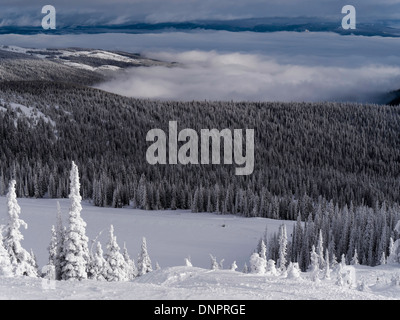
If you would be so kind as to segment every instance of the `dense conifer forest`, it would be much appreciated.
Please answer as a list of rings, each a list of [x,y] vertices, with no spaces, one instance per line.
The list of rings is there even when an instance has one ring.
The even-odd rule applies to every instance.
[[[296,200],[314,202],[320,198],[330,201],[342,208],[345,204],[373,206],[384,201],[389,205],[399,200],[400,110],[397,106],[360,105],[341,103],[269,103],[193,101],[189,102],[142,100],[122,97],[84,86],[66,83],[42,81],[9,81],[0,83],[0,133],[2,137],[0,144],[0,193],[4,194],[9,178],[16,177],[18,197],[66,197],[68,193],[68,173],[70,161],[75,160],[81,169],[83,198],[92,199],[95,205],[120,207],[129,204],[146,209],[177,208],[256,216],[296,219],[298,211]],[[203,128],[255,129],[255,170],[251,176],[235,176],[233,165],[151,165],[146,162],[146,150],[151,143],[146,142],[146,133],[152,128],[160,128],[168,133],[168,123],[171,119],[178,121],[178,129],[191,128],[199,132]],[[31,114],[22,111],[16,104],[31,108]]]

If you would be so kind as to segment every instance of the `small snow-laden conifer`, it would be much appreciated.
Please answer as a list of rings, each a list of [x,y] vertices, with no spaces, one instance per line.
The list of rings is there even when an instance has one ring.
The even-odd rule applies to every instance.
[[[246,262],[245,262],[242,272],[246,274],[249,272],[249,269]]]
[[[260,274],[265,274],[266,270],[266,260],[262,258],[261,258],[259,254],[255,252],[255,253],[252,254],[250,258],[250,271],[251,273]]]
[[[267,250],[264,240],[261,240],[260,247],[260,257],[265,260],[267,260],[266,255],[266,250]]]
[[[38,273],[39,271],[39,267],[36,256],[34,253],[32,248],[31,247],[30,254],[34,263],[35,268]]]
[[[299,266],[300,265],[296,262],[290,262],[287,269],[287,277],[290,279],[297,279],[301,277],[301,272]]]
[[[1,276],[5,277],[9,277],[13,276],[13,269],[11,264],[10,257],[3,245],[2,226],[0,228],[0,278]]]
[[[357,249],[355,249],[354,252],[354,254],[350,263],[350,265],[359,265],[358,256]]]
[[[138,275],[143,275],[145,274],[153,271],[150,257],[148,253],[147,246],[146,238],[144,236],[142,240],[141,252],[139,253],[138,260]]]
[[[316,252],[318,255],[318,261],[319,267],[321,270],[324,269],[325,265],[324,254],[323,245],[323,241],[322,230],[320,230],[319,233],[318,242],[316,250]]]
[[[341,286],[341,287],[344,286],[344,282],[342,274],[343,267],[341,263],[338,264],[337,272],[336,285]]]
[[[269,259],[267,262],[267,268],[266,270],[267,274],[276,275],[278,274],[276,267],[275,262],[273,259]]]
[[[49,265],[55,266],[57,262],[58,256],[57,247],[58,249],[58,241],[55,226],[53,225],[51,229],[51,238],[50,243],[48,248],[49,254]]]
[[[110,227],[110,236],[109,241],[107,244],[107,251],[105,255],[105,259],[107,263],[107,271],[106,280],[114,282],[115,281],[128,281],[129,279],[128,270],[128,266],[123,256],[120,251],[120,248],[117,242],[116,237],[114,234],[114,229],[112,224]]]
[[[123,254],[122,252],[125,261],[128,267],[128,280],[132,280],[137,276],[138,272],[134,260],[131,258],[130,257],[125,243],[124,242],[123,252]]]
[[[22,227],[27,228],[27,224],[23,220],[19,218],[21,212],[21,208],[18,204],[15,189],[16,181],[12,180],[10,183],[7,195],[8,219],[8,223],[4,231],[4,237],[3,241],[4,247],[9,254],[13,272],[16,276],[23,275],[33,277],[38,277],[38,271],[34,260],[30,253],[21,246],[21,242],[24,238],[19,229]]]
[[[311,279],[314,281],[318,281],[319,279],[319,256],[316,252],[315,250],[315,246],[313,244],[312,249],[310,255],[311,266],[310,267],[311,275]]]
[[[155,269],[156,270],[160,270],[161,268],[158,262],[156,262]]]
[[[341,267],[345,267],[347,264],[346,263],[346,259],[345,254],[342,254],[341,258],[341,262],[339,263],[343,266]]]
[[[330,250],[326,249],[325,254],[325,262],[324,275],[324,279],[328,279],[332,278],[330,276],[331,272],[330,267],[329,255],[329,251]]]
[[[332,262],[331,260],[330,264],[332,268],[332,270],[335,270],[337,268],[338,262],[335,254],[332,254]]]
[[[223,264],[225,260],[225,259],[221,259],[219,263],[219,269],[223,269]]]
[[[192,265],[190,257],[189,258],[185,258],[184,263],[185,261],[185,266],[190,267],[194,266]]]
[[[390,264],[399,263],[399,257],[398,253],[400,250],[399,251],[400,240],[393,241],[393,238],[390,238],[389,251],[389,255],[386,262]]]
[[[236,270],[238,267],[236,263],[236,261],[232,261],[234,262],[231,264],[230,270],[232,271],[236,271]]]
[[[104,257],[102,247],[100,242],[96,242],[96,248],[95,252],[91,255],[91,259],[89,265],[88,271],[88,275],[89,279],[97,280],[101,281],[105,281],[108,275],[108,270],[109,266],[107,262]]]
[[[211,264],[211,270],[217,270],[219,269],[219,265],[216,259],[216,257],[210,254]]]

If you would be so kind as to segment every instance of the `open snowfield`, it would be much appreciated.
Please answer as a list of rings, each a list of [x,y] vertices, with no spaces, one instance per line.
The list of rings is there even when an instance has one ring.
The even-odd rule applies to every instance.
[[[235,259],[241,271],[259,242],[268,224],[268,232],[277,232],[282,221],[259,218],[248,219],[229,215],[219,215],[207,213],[192,213],[188,211],[172,210],[158,211],[147,211],[128,208],[118,209],[96,207],[84,201],[81,216],[87,224],[86,233],[90,240],[97,238],[102,244],[104,250],[109,237],[109,227],[113,225],[119,246],[122,248],[125,241],[130,256],[136,260],[142,241],[142,237],[146,237],[150,257],[154,265],[157,261],[161,267],[184,266],[184,259],[190,257],[194,267],[209,268],[211,264],[209,254],[216,256],[217,260],[225,259],[224,266],[228,268]],[[28,225],[28,230],[21,230],[25,238],[21,245],[28,250],[32,249],[36,256],[40,268],[48,262],[48,247],[51,236],[51,225],[56,224],[57,200],[51,199],[27,199],[19,198],[18,202],[21,208],[21,217]],[[7,224],[7,206],[5,197],[0,197],[0,224]],[[68,199],[60,199],[60,203],[65,223],[67,223],[68,212],[70,203]],[[293,222],[286,221],[288,233],[292,230]]]
[[[161,269],[137,278],[131,282],[104,282],[89,280],[79,281],[57,281],[49,282],[43,279],[26,277],[18,278],[0,278],[0,299],[24,299],[35,300],[39,299],[64,300],[203,300],[391,300],[400,298],[400,286],[392,284],[390,280],[398,271],[392,267],[356,267],[356,276],[363,278],[366,282],[366,288],[363,292],[355,288],[341,287],[335,284],[336,280],[334,274],[331,280],[322,280],[317,283],[311,281],[308,273],[303,273],[300,278],[292,279],[281,276],[245,274],[239,272],[227,270],[211,270],[195,267],[178,266]]]
[[[129,252],[136,262],[142,236],[146,236],[149,253],[154,266],[157,261],[162,268],[137,278],[131,282],[112,283],[89,280],[79,282],[71,281],[51,281],[26,277],[14,278],[0,278],[0,299],[123,299],[214,300],[221,299],[225,300],[302,299],[341,299],[350,300],[373,299],[400,299],[400,266],[388,265],[376,267],[356,266],[352,271],[352,288],[336,285],[336,274],[332,270],[331,279],[317,282],[310,281],[310,273],[301,273],[300,278],[289,278],[284,275],[258,275],[241,273],[244,263],[248,261],[267,225],[268,232],[276,232],[282,221],[259,218],[246,218],[180,211],[144,211],[127,208],[123,209],[97,208],[88,203],[83,203],[82,217],[87,223],[87,234],[90,239],[94,239],[102,232],[98,238],[105,248],[110,224],[114,225],[117,240],[121,247],[125,241]],[[50,239],[50,229],[56,218],[56,200],[46,199],[18,199],[22,211],[20,217],[28,223],[28,230],[22,230],[25,237],[22,245],[28,250],[32,248],[41,267],[47,263],[47,249]],[[210,253],[217,257],[218,262],[224,258],[224,270],[210,271]],[[6,224],[6,198],[0,197],[0,224]],[[68,212],[69,200],[64,198],[60,202],[65,218]],[[190,256],[194,267],[184,266],[184,259]],[[238,271],[228,271],[230,265],[236,259]],[[292,222],[285,221],[289,235],[292,229]],[[356,287],[363,281],[365,285],[363,291]]]

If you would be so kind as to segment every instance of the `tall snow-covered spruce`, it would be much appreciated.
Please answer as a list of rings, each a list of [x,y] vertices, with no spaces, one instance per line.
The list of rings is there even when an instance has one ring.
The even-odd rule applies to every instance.
[[[63,280],[69,280],[73,279],[80,280],[87,279],[88,275],[89,252],[88,245],[88,238],[85,233],[86,224],[80,214],[82,210],[81,202],[82,198],[80,194],[80,185],[78,168],[74,162],[72,162],[72,168],[70,172],[70,192],[69,197],[70,201],[69,218],[69,225],[66,231],[63,247],[63,258],[61,271]]]
[[[7,195],[8,219],[8,223],[5,229],[3,242],[5,250],[8,252],[14,275],[23,275],[32,277],[36,277],[38,275],[34,260],[30,253],[21,246],[21,242],[24,238],[22,234],[19,230],[21,226],[27,229],[27,224],[21,219],[19,217],[21,210],[20,206],[18,205],[16,193],[15,191],[16,181],[12,180],[9,185],[9,189]]]

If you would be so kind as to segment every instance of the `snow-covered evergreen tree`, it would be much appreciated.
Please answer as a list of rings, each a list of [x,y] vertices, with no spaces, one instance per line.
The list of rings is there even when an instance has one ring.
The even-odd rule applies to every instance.
[[[217,270],[219,269],[219,265],[216,259],[216,257],[210,254],[211,264],[211,270]]]
[[[296,279],[300,278],[301,274],[301,272],[299,266],[297,262],[290,262],[287,269],[287,277],[290,279]]]
[[[279,233],[279,257],[278,266],[281,271],[284,271],[286,268],[287,259],[286,261],[287,252],[287,237],[286,226],[287,225],[283,224],[280,226]]]
[[[324,277],[326,279],[330,279],[330,275],[331,271],[330,268],[329,255],[329,251],[330,250],[326,249],[325,254],[325,260]]]
[[[185,266],[191,267],[194,265],[192,265],[190,257],[189,258],[185,258],[184,260],[185,264]]]
[[[359,263],[357,251],[357,249],[355,249],[354,252],[354,254],[350,263],[352,265],[358,265]]]
[[[8,219],[8,223],[4,231],[4,237],[3,242],[5,250],[7,251],[10,257],[10,261],[15,275],[23,275],[33,277],[37,277],[38,271],[35,265],[36,264],[30,253],[21,246],[21,242],[24,238],[19,229],[22,227],[27,228],[27,224],[23,220],[19,218],[21,212],[21,208],[18,204],[15,189],[16,181],[12,180],[10,183],[7,195]]]
[[[310,255],[310,259],[311,263],[310,267],[311,275],[311,279],[314,281],[318,281],[319,279],[319,256],[316,252],[315,250],[315,246],[313,244],[312,249]]]
[[[61,280],[62,276],[62,264],[64,260],[64,256],[63,247],[65,236],[66,231],[63,225],[61,207],[59,201],[57,201],[57,209],[56,226],[55,228],[57,245],[56,252],[56,258],[54,262],[56,280]]]
[[[120,248],[117,242],[116,236],[114,234],[114,229],[112,224],[110,227],[110,235],[109,240],[107,244],[107,251],[105,255],[105,259],[107,263],[107,270],[106,281],[128,281],[129,279],[128,270],[128,266],[123,256],[120,251]]]
[[[246,274],[248,273],[249,269],[246,262],[245,262],[242,272]]]
[[[221,259],[219,263],[219,269],[223,269],[223,264],[225,259]]]
[[[389,255],[387,259],[387,263],[392,264],[397,263],[399,262],[399,258],[398,254],[397,254],[400,241],[398,240],[397,240],[394,242],[392,237],[390,237],[389,250]]]
[[[108,268],[109,268],[108,264],[103,255],[103,252],[102,247],[100,242],[96,242],[96,248],[95,252],[91,255],[91,257],[88,269],[88,275],[89,279],[97,280],[101,281],[105,281],[108,275]]]
[[[317,245],[316,252],[318,255],[318,261],[319,267],[321,270],[324,269],[325,266],[324,253],[323,241],[322,230],[319,230],[319,234],[318,241]]]
[[[13,269],[11,264],[10,257],[8,253],[4,247],[3,244],[2,226],[1,225],[0,232],[0,276],[9,277],[13,276]]]
[[[136,277],[138,273],[134,260],[131,258],[130,257],[125,243],[124,242],[123,252],[123,256],[128,268],[128,280],[132,280]]]
[[[153,271],[152,266],[151,260],[148,253],[147,246],[146,238],[144,237],[143,236],[142,242],[141,251],[138,257],[138,275],[143,275],[152,271]]]
[[[34,253],[32,247],[30,250],[30,254],[34,263],[35,270],[36,270],[39,275],[39,267],[36,256]]]
[[[339,263],[338,265],[337,272],[336,285],[341,286],[341,288],[344,284],[344,280],[342,274],[343,271],[342,270],[343,268],[342,263]]]
[[[231,264],[230,270],[232,271],[236,271],[236,270],[238,267],[236,263],[236,261],[232,261],[234,262]]]
[[[267,248],[266,247],[264,240],[261,240],[260,249],[260,257],[266,261],[267,260],[266,253]]]
[[[51,238],[50,243],[48,248],[49,254],[49,265],[53,265],[55,267],[58,258],[58,254],[57,250],[58,246],[57,240],[58,242],[56,231],[54,224],[51,229]]]
[[[68,280],[72,279],[81,280],[87,278],[88,264],[90,259],[88,245],[88,238],[85,230],[86,224],[81,217],[82,208],[81,203],[82,198],[80,194],[80,185],[78,168],[74,162],[72,162],[72,168],[70,172],[70,192],[69,197],[70,201],[69,218],[69,225],[66,231],[63,246],[63,259],[61,267],[62,277],[63,280]]]
[[[383,253],[382,251],[382,254],[380,260],[380,265],[385,265],[387,262],[386,256],[384,251]]]
[[[340,263],[342,267],[345,267],[347,265],[346,260],[345,254],[342,254],[341,258],[341,262]]]
[[[266,270],[266,260],[260,257],[261,256],[257,253],[255,252],[251,255],[250,259],[249,264],[250,262],[250,271],[251,273],[260,274],[265,274]]]
[[[266,272],[269,274],[273,275],[277,275],[278,273],[276,268],[275,261],[273,259],[269,259],[267,262],[267,267]]]

